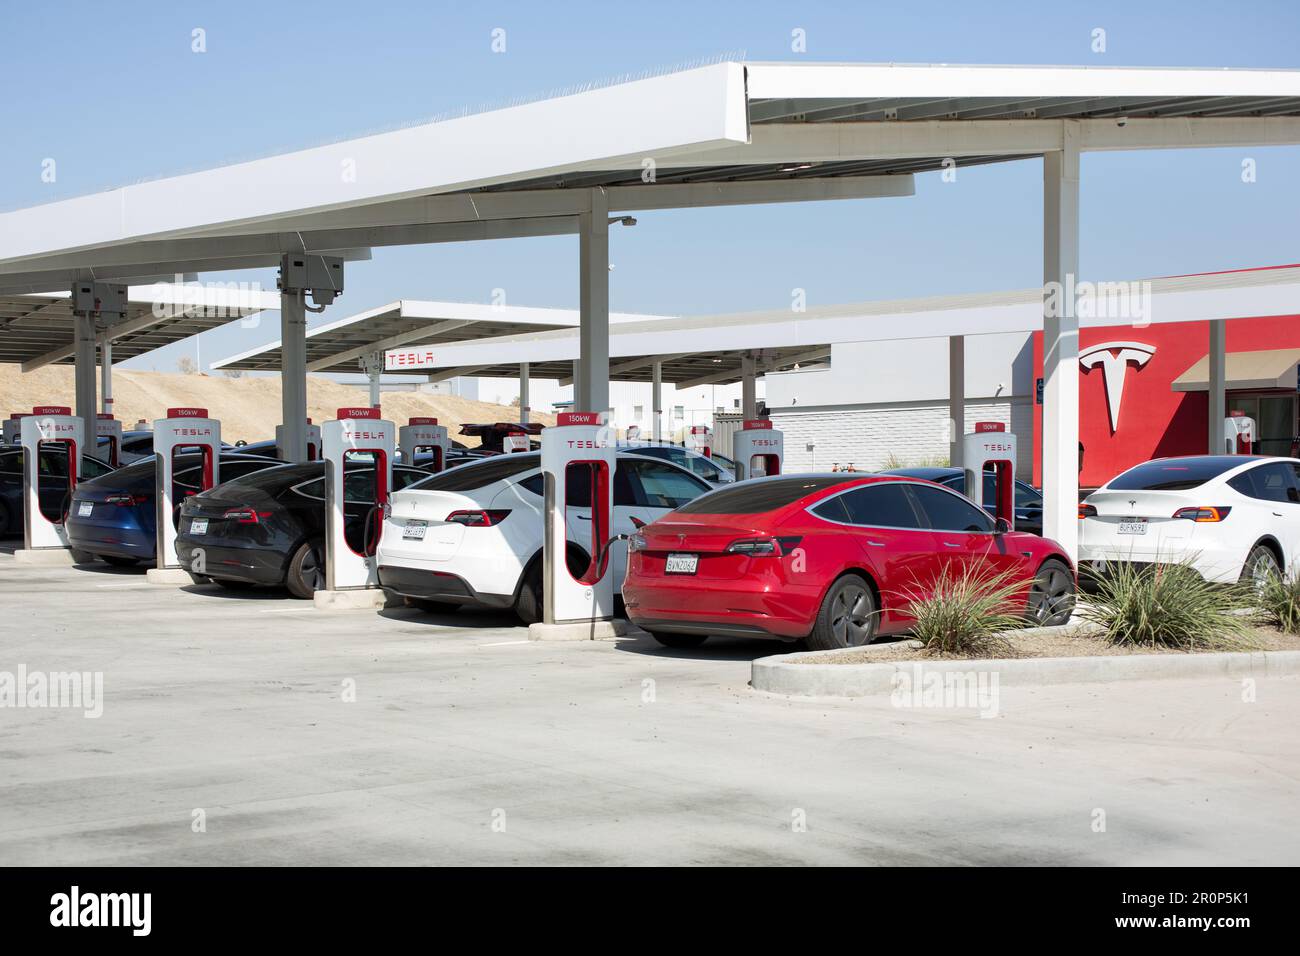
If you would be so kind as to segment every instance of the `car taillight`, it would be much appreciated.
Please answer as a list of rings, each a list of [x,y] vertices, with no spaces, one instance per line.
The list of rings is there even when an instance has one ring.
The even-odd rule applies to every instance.
[[[1191,520],[1197,522],[1219,522],[1224,520],[1232,509],[1227,506],[1198,506],[1179,509],[1173,514],[1173,518]]]
[[[150,499],[150,495],[138,494],[119,493],[110,495],[105,498],[106,503],[122,507],[130,507],[147,503]]]
[[[751,556],[763,556],[786,555],[790,554],[802,539],[798,536],[784,536],[786,537],[744,539],[733,542],[727,547],[727,553],[740,554]]]
[[[250,507],[230,508],[222,514],[222,518],[236,521],[241,524],[258,524],[262,519],[271,517],[271,511],[258,511]]]
[[[498,525],[511,513],[507,508],[497,510],[465,510],[452,512],[444,520],[449,523],[459,523],[468,527],[484,527]]]
[[[1095,506],[1081,502],[1078,506],[1078,517],[1080,520],[1085,518],[1097,516],[1097,510]]]

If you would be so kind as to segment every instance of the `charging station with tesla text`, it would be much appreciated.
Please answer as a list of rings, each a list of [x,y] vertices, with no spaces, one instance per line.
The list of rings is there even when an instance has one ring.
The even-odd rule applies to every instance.
[[[736,480],[781,474],[783,459],[783,433],[773,427],[768,419],[744,420],[741,428],[733,434],[733,459],[736,465]]]
[[[110,413],[99,413],[96,417],[96,447],[92,453],[111,466],[115,468],[120,465],[120,456],[123,433],[121,422],[115,419],[114,415]],[[101,456],[99,442],[103,442],[103,451]]]
[[[685,447],[698,452],[707,457],[712,457],[713,443],[713,432],[708,426],[700,425],[695,425],[690,427],[685,437]]]
[[[1224,421],[1224,450],[1227,455],[1251,455],[1256,439],[1256,424],[1253,418],[1248,417],[1243,412],[1237,411],[1230,414]]]
[[[447,428],[438,424],[438,419],[430,417],[411,417],[406,426],[399,427],[397,446],[401,453],[402,460],[405,465],[414,466],[416,453],[428,451],[434,459],[430,471],[439,472],[445,469],[446,456],[451,446]]]
[[[12,413],[0,426],[2,433],[2,442],[6,445],[15,445],[20,443],[21,437],[20,424],[22,419],[26,417],[31,413]]]
[[[320,425],[313,424],[312,419],[307,418],[305,432],[307,461],[321,460],[322,456],[322,430]],[[275,440],[278,459],[287,461],[284,451],[284,428],[283,424],[276,425]]]
[[[64,526],[80,470],[80,464],[85,445],[84,421],[65,406],[38,406],[19,419],[23,464],[24,549],[29,555],[44,551],[71,556]],[[51,451],[60,446],[66,455],[66,465],[62,476],[54,469],[42,476],[42,452]],[[23,551],[15,556],[22,561]]]
[[[316,607],[382,607],[384,593],[378,586],[376,551],[383,526],[384,512],[392,486],[396,428],[393,422],[381,418],[379,409],[371,407],[338,408],[337,418],[323,423],[322,434],[325,481],[326,522],[325,551],[326,588],[315,596]],[[365,514],[352,516],[361,521],[361,528],[353,537],[360,550],[354,548],[347,535],[347,488],[346,473],[349,459],[374,469],[373,499],[365,502]]]
[[[1015,465],[1017,454],[1016,436],[1008,431],[1002,422],[976,422],[974,433],[963,436],[963,446],[966,494],[977,506],[985,507],[983,474],[990,470],[995,476],[995,517],[1004,518],[1014,530],[1015,514],[1014,500],[1015,488]]]
[[[556,425],[543,429],[541,443],[544,509],[543,562],[543,622],[530,626],[530,639],[589,639],[613,634],[614,591],[608,551],[612,537],[614,471],[617,466],[615,432],[605,424],[600,413],[572,412],[558,414]],[[578,545],[587,556],[586,570],[576,575],[569,565],[569,542]]]
[[[221,436],[220,421],[210,417],[206,409],[189,407],[168,408],[166,417],[154,421],[153,444],[155,455],[155,493],[156,567],[149,572],[148,579],[155,583],[187,583],[188,575],[168,574],[182,569],[174,547],[177,536],[176,515],[182,502],[175,483],[178,454],[195,454],[199,456],[197,491],[205,491],[219,483]]]
[[[527,452],[531,450],[530,434],[521,428],[517,431],[510,431],[503,438],[503,448],[505,453],[512,453]]]

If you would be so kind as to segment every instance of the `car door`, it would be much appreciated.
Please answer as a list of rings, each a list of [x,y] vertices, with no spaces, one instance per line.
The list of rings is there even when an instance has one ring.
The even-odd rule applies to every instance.
[[[613,535],[628,535],[713,489],[707,481],[670,464],[653,459],[634,456],[619,457],[614,486]],[[625,575],[627,553],[625,541],[616,541],[611,547],[611,561],[616,583],[620,588]]]
[[[993,576],[1019,568],[1021,556],[1009,550],[1004,536],[995,534],[996,526],[993,518],[962,495],[937,486],[915,483],[907,487],[934,535],[936,567],[936,575],[943,573],[946,566],[959,573],[969,572],[983,576]]]
[[[1234,532],[1232,543],[1237,546],[1243,559],[1258,539],[1270,534],[1280,540],[1288,569],[1300,553],[1300,489],[1297,483],[1297,466],[1287,461],[1270,461],[1252,468],[1228,480],[1228,486],[1246,497],[1232,505],[1233,511],[1229,519]],[[1225,532],[1229,526],[1226,522],[1223,526]]]
[[[935,573],[935,541],[907,490],[908,482],[891,481],[859,486],[824,500],[810,509],[817,517],[846,526],[855,539],[859,551],[876,579],[885,609],[899,619],[906,619],[905,607],[912,600],[923,599],[931,595]]]

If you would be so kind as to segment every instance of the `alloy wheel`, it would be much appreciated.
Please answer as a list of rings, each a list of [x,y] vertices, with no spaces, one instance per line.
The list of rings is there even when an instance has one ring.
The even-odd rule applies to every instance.
[[[843,587],[836,595],[832,602],[830,621],[832,631],[838,642],[845,646],[860,646],[870,640],[872,608],[872,600],[866,588],[859,585],[851,584]]]

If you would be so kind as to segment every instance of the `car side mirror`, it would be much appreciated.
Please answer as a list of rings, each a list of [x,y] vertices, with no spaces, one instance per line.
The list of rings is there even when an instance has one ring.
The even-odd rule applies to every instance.
[[[1011,531],[1012,529],[1011,523],[1004,517],[998,517],[995,521],[995,526],[994,535],[1002,535]]]

